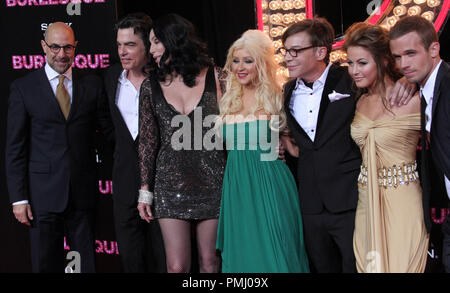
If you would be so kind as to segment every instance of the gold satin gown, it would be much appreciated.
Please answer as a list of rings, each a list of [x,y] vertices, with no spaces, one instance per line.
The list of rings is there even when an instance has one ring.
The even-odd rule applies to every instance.
[[[416,151],[420,132],[420,113],[414,114],[401,115],[373,121],[357,111],[351,127],[351,134],[353,139],[360,148],[362,156],[362,166],[358,184],[359,196],[356,214],[353,244],[358,272],[363,273],[377,272],[382,273],[419,273],[424,272],[426,264],[429,237],[423,219],[422,192],[415,166]]]

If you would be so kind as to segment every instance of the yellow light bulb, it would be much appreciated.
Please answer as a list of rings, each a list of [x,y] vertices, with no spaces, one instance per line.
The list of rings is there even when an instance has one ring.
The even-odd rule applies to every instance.
[[[415,16],[420,14],[421,12],[421,8],[417,5],[413,6],[408,9],[408,15],[411,16]]]
[[[300,9],[305,8],[305,0],[294,0],[293,3],[293,7],[296,9]]]
[[[424,13],[421,16],[427,20],[431,22],[434,20],[435,15],[432,11],[428,11]]]
[[[398,5],[400,6],[396,6],[393,10],[393,14],[396,16],[401,16],[405,14],[406,14],[407,10],[407,8],[403,5]]]
[[[433,8],[440,5],[441,3],[441,1],[439,0],[428,0],[427,2],[427,6],[431,8]]]

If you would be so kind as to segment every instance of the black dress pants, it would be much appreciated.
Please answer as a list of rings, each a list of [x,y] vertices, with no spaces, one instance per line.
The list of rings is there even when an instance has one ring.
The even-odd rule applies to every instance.
[[[63,213],[56,213],[41,211],[33,211],[33,216],[34,220],[31,222],[30,233],[32,268],[33,273],[64,273],[66,260],[64,249],[64,236],[66,235],[70,250],[80,254],[73,259],[79,259],[79,268],[74,268],[82,273],[95,273],[95,242],[93,228],[93,210],[77,210],[70,206]]]
[[[125,272],[130,273],[162,273],[167,272],[164,245],[162,236],[158,221],[154,220],[148,223],[140,218],[137,208],[137,204],[133,206],[128,206],[123,204],[118,201],[114,201],[114,218],[116,234],[118,244],[119,252]]]
[[[355,211],[353,210],[337,214],[333,214],[325,210],[322,213],[313,215],[303,214],[304,236],[307,253],[310,261],[311,272],[320,273],[356,273],[356,269],[355,258],[353,250],[353,239],[355,215]]]

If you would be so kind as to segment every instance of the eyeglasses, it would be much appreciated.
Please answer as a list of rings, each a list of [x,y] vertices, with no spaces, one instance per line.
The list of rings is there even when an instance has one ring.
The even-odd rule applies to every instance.
[[[299,53],[303,51],[314,47],[317,47],[312,45],[307,47],[296,49],[294,48],[288,49],[284,47],[281,47],[280,49],[280,53],[285,57],[288,52],[292,58],[293,56],[294,58],[298,56],[298,52]]]
[[[57,54],[59,53],[62,47],[65,53],[69,53],[73,52],[73,51],[76,47],[72,45],[68,44],[70,45],[61,46],[56,44],[49,45],[44,39],[44,41],[48,48],[49,47],[52,53]]]

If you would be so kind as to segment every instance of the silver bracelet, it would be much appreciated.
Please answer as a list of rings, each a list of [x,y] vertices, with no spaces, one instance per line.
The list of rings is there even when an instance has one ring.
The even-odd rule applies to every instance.
[[[138,202],[141,203],[143,203],[151,205],[153,204],[153,193],[147,190],[144,190],[140,189],[139,192]]]

